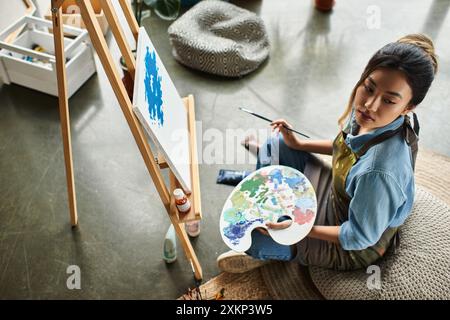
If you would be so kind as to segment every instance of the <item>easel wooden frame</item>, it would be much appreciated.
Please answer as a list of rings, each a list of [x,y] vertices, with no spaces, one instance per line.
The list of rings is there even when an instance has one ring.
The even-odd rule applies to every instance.
[[[155,158],[148,143],[142,127],[132,110],[132,103],[123,84],[108,48],[105,38],[102,33],[90,1],[86,0],[75,0],[80,8],[82,18],[90,36],[92,44],[99,57],[111,85],[148,170],[181,243],[187,257],[190,262],[196,279],[202,280],[202,269],[184,227],[184,223],[193,220],[200,220],[202,216],[196,140],[194,100],[192,94],[183,99],[188,112],[188,125],[190,137],[192,192],[189,196],[192,206],[191,212],[184,216],[179,216],[174,200],[172,191],[180,185],[175,176],[161,157]],[[78,220],[72,158],[66,74],[62,25],[61,20],[61,6],[64,0],[52,0],[52,18],[54,35],[60,117],[62,133],[70,215],[71,226],[77,226]],[[119,23],[115,10],[110,0],[100,0],[103,9],[131,76],[134,80],[136,62]],[[137,43],[139,27],[127,0],[118,0],[134,37]],[[168,167],[170,184],[168,189],[165,183],[160,170]]]

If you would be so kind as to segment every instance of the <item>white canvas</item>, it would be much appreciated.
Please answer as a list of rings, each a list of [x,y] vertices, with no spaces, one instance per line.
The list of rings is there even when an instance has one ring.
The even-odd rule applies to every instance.
[[[139,31],[136,62],[136,70],[133,100],[133,109],[138,118],[145,129],[166,159],[169,166],[186,192],[191,192],[190,152],[189,143],[188,118],[187,111],[182,100],[169,76],[156,51],[145,29],[142,26]]]

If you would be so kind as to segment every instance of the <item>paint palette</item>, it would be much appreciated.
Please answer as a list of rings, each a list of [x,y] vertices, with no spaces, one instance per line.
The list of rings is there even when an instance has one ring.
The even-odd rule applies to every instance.
[[[316,218],[317,204],[314,188],[306,177],[296,169],[284,166],[276,165],[261,168],[248,176],[237,185],[224,204],[220,219],[220,233],[225,243],[232,249],[239,252],[243,252],[249,249],[251,245],[251,233],[255,228],[260,227],[267,229],[271,237],[277,242],[284,245],[292,245],[303,239],[310,231]],[[280,217],[288,217],[292,219],[291,225],[287,228],[280,230],[269,229],[265,226],[265,222],[277,222]]]

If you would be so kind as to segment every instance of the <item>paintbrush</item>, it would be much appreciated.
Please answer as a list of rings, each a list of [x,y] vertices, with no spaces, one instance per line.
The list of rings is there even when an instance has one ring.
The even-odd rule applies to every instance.
[[[271,123],[274,121],[272,120],[247,109],[242,107],[239,107],[239,109],[243,111],[253,115],[259,118],[269,122]],[[284,125],[283,127],[291,131],[303,136],[307,138],[311,138],[309,136],[298,131],[288,127]]]

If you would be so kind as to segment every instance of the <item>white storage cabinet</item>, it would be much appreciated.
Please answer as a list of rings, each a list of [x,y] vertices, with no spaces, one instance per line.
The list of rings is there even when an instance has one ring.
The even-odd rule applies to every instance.
[[[55,96],[58,96],[53,34],[47,32],[47,28],[52,27],[52,23],[50,21],[30,16],[25,16],[3,31],[0,36],[0,74],[4,83],[8,84],[13,83],[33,89]],[[96,71],[92,46],[88,43],[88,34],[86,30],[63,25],[64,31],[77,36],[73,39],[64,37],[65,48],[67,87],[69,99]],[[20,35],[10,44],[3,41],[11,32],[24,23],[27,24],[24,32]],[[46,49],[46,52],[39,52],[32,49],[36,44]],[[38,59],[38,62],[28,61],[23,59],[24,56]]]

